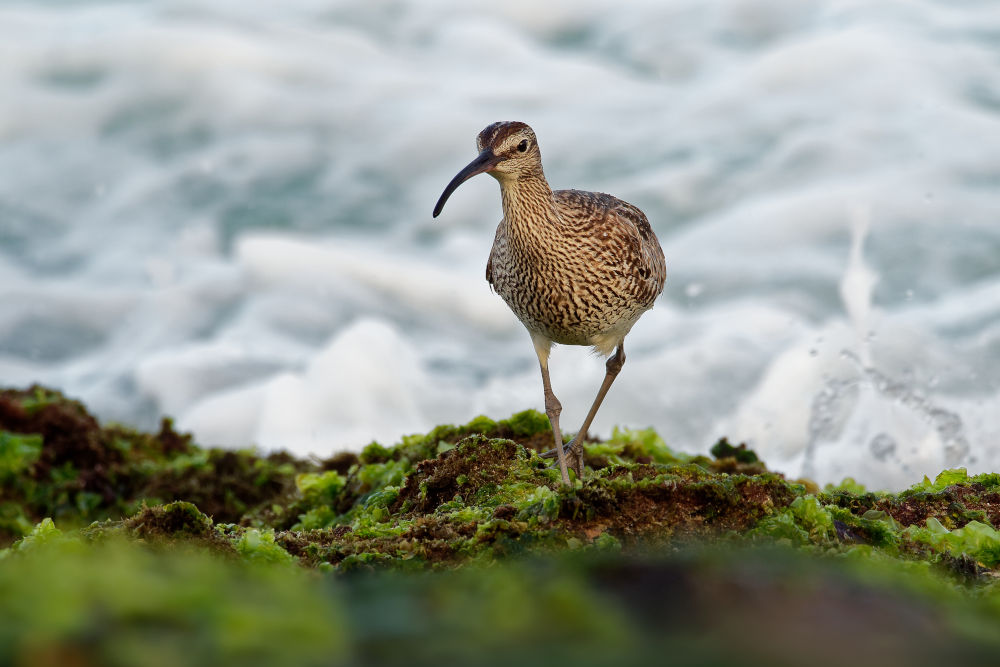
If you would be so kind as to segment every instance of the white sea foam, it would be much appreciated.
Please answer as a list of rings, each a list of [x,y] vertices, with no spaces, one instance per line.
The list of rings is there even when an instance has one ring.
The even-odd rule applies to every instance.
[[[104,417],[148,427],[168,412],[205,442],[327,453],[486,413],[496,417],[543,404],[536,362],[525,333],[482,278],[500,207],[496,183],[483,176],[462,185],[437,221],[429,213],[444,184],[473,156],[474,134],[490,121],[517,117],[536,127],[551,185],[610,191],[644,208],[660,237],[668,259],[668,291],[628,337],[628,362],[591,431],[606,435],[614,424],[655,427],[679,449],[703,451],[720,435],[747,441],[782,470],[831,482],[848,473],[874,486],[902,486],[945,465],[1000,468],[1000,276],[1000,8],[988,3],[750,0],[646,2],[507,2],[477,7],[454,1],[384,3],[295,0],[283,2],[48,3],[37,0],[0,6],[0,197],[0,380],[4,384],[50,383],[84,399]],[[581,422],[605,370],[585,349],[558,348],[552,356],[553,379],[568,430]]]

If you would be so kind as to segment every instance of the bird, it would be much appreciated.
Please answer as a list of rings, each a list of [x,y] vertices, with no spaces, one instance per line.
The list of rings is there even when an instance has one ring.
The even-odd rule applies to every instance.
[[[555,447],[544,455],[556,458],[563,484],[570,485],[567,461],[579,480],[583,479],[583,438],[615,378],[625,363],[624,339],[643,313],[652,308],[666,281],[666,263],[662,248],[645,214],[639,208],[608,194],[570,189],[553,191],[545,178],[537,139],[532,127],[521,121],[501,121],[490,124],[477,135],[477,156],[447,184],[432,213],[437,219],[449,197],[464,181],[485,172],[499,181],[503,213],[486,266],[486,279],[528,331],[536,353],[542,377],[545,412],[551,424]],[[550,385],[549,358],[553,344],[591,346],[595,352],[607,358],[605,377],[580,430],[568,444],[563,443],[559,420],[562,408]]]

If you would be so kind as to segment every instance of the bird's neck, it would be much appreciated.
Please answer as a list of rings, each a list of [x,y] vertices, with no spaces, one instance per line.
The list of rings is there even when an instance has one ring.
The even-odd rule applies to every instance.
[[[517,227],[550,224],[558,221],[553,193],[543,174],[539,173],[515,178],[499,178],[504,217],[508,224]]]

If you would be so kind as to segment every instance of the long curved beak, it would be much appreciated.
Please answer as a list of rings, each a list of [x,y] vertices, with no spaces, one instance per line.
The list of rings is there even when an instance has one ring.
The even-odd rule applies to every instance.
[[[497,157],[490,148],[486,148],[471,162],[454,177],[447,186],[438,201],[433,211],[433,217],[437,217],[442,210],[447,200],[450,196],[463,182],[476,175],[489,171],[500,162],[500,158]]]

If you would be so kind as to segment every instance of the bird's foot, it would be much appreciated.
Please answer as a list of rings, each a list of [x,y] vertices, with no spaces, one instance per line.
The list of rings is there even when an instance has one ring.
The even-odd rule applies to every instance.
[[[571,441],[563,446],[563,450],[567,458],[567,462],[570,468],[573,469],[579,479],[583,479],[583,444],[578,438],[574,437]],[[542,458],[557,458],[557,450],[554,448],[539,455]],[[552,468],[557,467],[558,463],[554,462],[547,467]]]
[[[570,442],[563,445],[563,450],[566,455],[573,455],[582,454],[583,450],[582,443],[579,443],[575,437]],[[544,452],[539,455],[542,458],[557,458],[557,452],[555,448]]]

